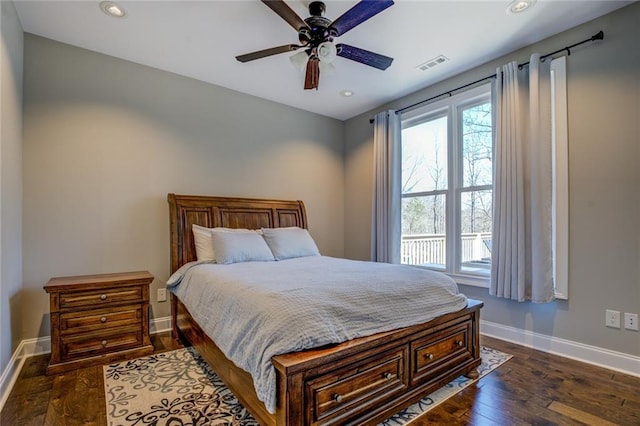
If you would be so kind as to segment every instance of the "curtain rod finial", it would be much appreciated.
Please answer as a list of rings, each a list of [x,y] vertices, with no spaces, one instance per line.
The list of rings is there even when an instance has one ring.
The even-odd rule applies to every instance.
[[[601,30],[591,38],[592,41],[599,40],[603,40],[604,38],[604,32]]]

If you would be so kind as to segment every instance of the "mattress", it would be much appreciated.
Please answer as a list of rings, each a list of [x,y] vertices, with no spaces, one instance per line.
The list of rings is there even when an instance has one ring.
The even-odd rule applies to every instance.
[[[269,412],[274,413],[276,406],[276,372],[270,360],[273,356],[342,342],[356,338],[422,323],[444,314],[460,310],[467,306],[467,299],[459,290],[455,282],[445,274],[411,266],[349,260],[322,256],[311,256],[277,261],[236,263],[222,266],[214,263],[191,262],[181,268],[169,279],[167,286],[183,303],[200,326],[230,360],[253,376],[256,393]]]

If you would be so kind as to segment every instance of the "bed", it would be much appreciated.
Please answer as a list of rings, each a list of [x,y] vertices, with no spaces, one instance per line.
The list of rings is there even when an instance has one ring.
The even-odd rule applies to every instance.
[[[195,320],[182,301],[172,293],[171,298],[172,323],[174,336],[195,347],[248,411],[263,425],[297,425],[374,424],[387,418],[460,375],[476,378],[479,364],[479,313],[483,303],[472,300],[461,310],[439,316],[424,323],[353,339],[337,344],[274,356],[271,360],[276,373],[276,400],[275,413],[269,412],[256,393],[252,376],[229,360]],[[206,227],[246,228],[250,229],[296,227],[308,228],[304,204],[300,201],[198,196],[169,194],[170,218],[171,273],[197,258],[191,229],[194,224]]]

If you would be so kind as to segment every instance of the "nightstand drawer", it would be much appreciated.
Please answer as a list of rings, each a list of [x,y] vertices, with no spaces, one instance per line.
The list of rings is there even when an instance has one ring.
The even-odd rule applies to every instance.
[[[80,333],[90,331],[96,331],[118,327],[123,327],[140,324],[142,317],[142,309],[140,305],[136,305],[123,306],[116,309],[106,309],[71,312],[64,313],[60,315],[60,329],[62,334]]]
[[[139,285],[135,287],[107,289],[96,291],[77,291],[66,293],[60,293],[60,309],[70,309],[74,308],[110,306],[117,303],[142,301],[143,296],[142,289]]]
[[[61,357],[63,361],[81,358],[87,356],[94,356],[102,353],[106,353],[138,346],[142,344],[142,333],[139,327],[126,330],[115,329],[110,332],[72,335],[61,337]]]

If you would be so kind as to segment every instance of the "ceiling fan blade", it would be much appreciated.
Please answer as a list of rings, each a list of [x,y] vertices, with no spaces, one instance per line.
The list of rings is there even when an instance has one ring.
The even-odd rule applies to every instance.
[[[393,58],[352,46],[344,44],[336,44],[337,52],[337,56],[352,60],[381,70],[385,70],[390,66],[393,61]]]
[[[334,20],[329,29],[331,33],[334,37],[339,36],[372,17],[394,4],[394,0],[362,0],[342,15]]]
[[[241,62],[247,62],[258,59],[282,53],[293,51],[299,48],[301,46],[290,44],[280,46],[262,50],[253,52],[247,54],[236,56],[236,59]]]
[[[305,90],[312,89],[318,89],[319,77],[319,60],[316,58],[312,58],[308,60],[306,70],[304,88]]]
[[[298,32],[301,28],[309,28],[305,21],[292,10],[284,1],[280,0],[263,0],[261,1],[271,9],[283,19],[291,26]]]

